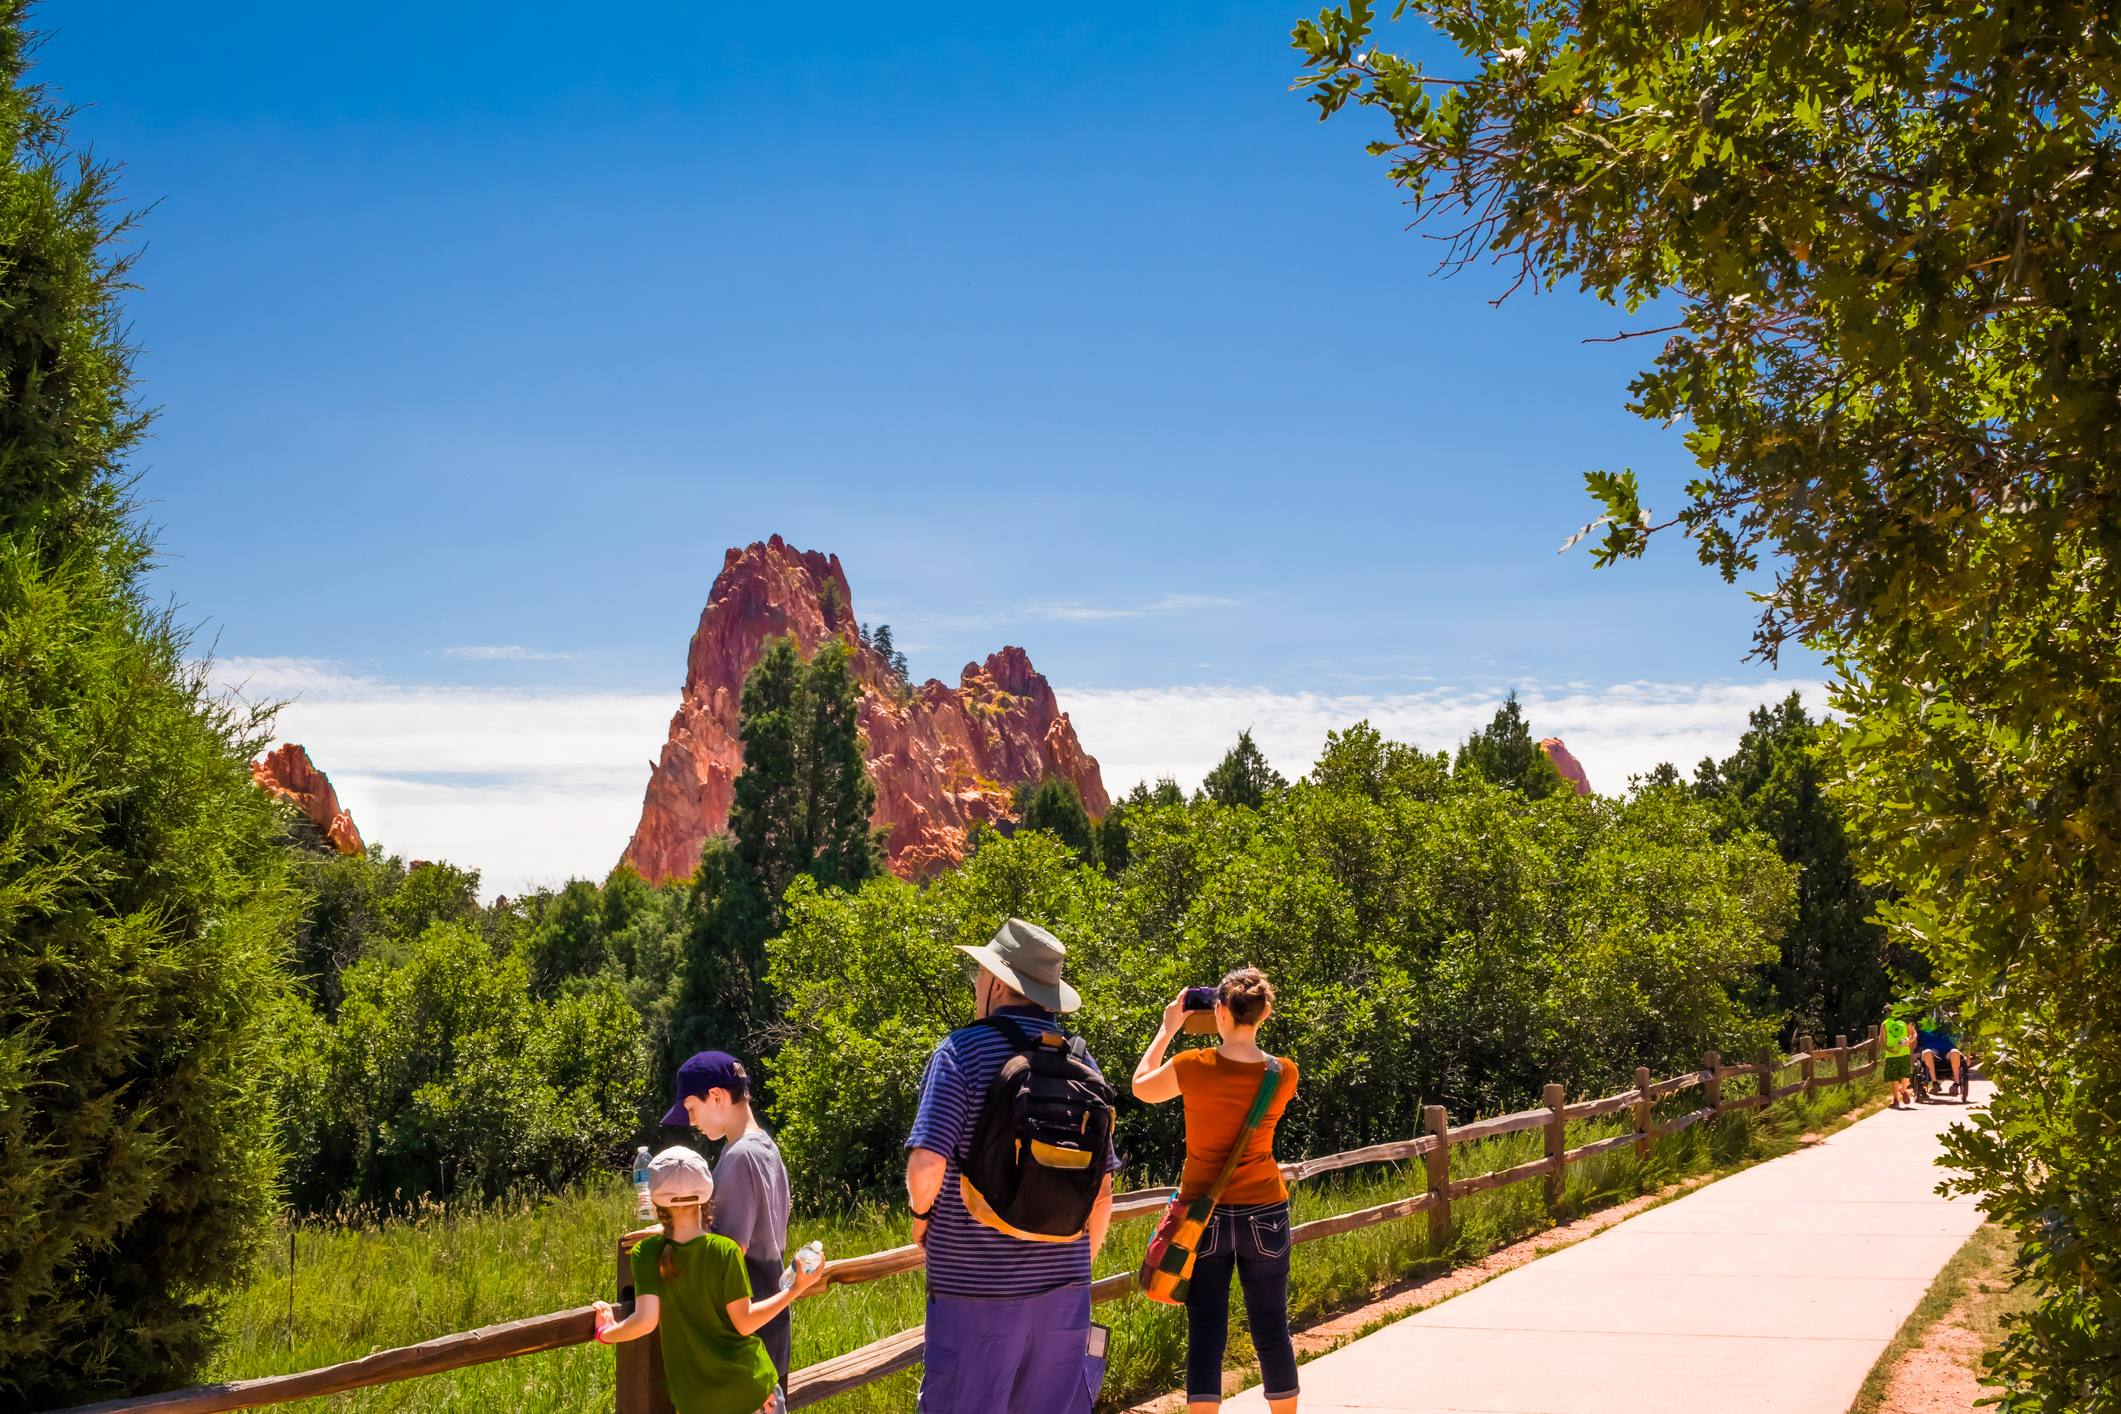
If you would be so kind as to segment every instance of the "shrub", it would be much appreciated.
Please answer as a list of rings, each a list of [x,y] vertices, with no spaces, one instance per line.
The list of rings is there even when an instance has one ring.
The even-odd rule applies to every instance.
[[[1792,910],[1792,872],[1757,834],[1725,831],[1713,810],[1673,788],[1620,801],[1561,793],[1537,801],[1468,773],[1452,781],[1433,757],[1381,746],[1364,727],[1333,740],[1314,778],[1250,804],[1130,802],[1130,864],[1111,880],[1044,831],[987,839],[961,872],[921,889],[887,878],[845,895],[801,883],[789,892],[789,928],[773,946],[773,981],[789,998],[784,1046],[774,1064],[782,1142],[816,1200],[891,1189],[929,1048],[971,1015],[956,943],[983,943],[1011,913],[1048,926],[1069,946],[1067,975],[1086,1003],[1069,1021],[1115,1081],[1125,1078],[1175,991],[1252,963],[1275,979],[1280,999],[1264,1040],[1297,1061],[1304,1080],[1280,1128],[1284,1154],[1329,1152],[1413,1135],[1425,1104],[1444,1104],[1458,1120],[1535,1103],[1544,1082],[1561,1080],[1576,1094],[1630,1082],[1635,1067],[1688,1069],[1708,1047],[1743,1053],[1772,1037],[1775,1018],[1751,1015],[1741,1001],[1751,970],[1770,957]],[[1138,1179],[1165,1181],[1183,1160],[1179,1107],[1144,1107],[1122,1094],[1118,1145]]]
[[[216,1298],[239,1278],[276,1201],[270,1093],[275,1015],[289,1009],[279,965],[296,912],[277,808],[249,780],[259,719],[218,705],[183,661],[183,637],[141,611],[125,583],[79,555],[47,571],[21,542],[0,537],[0,1272],[0,1387],[24,1407],[49,1407],[182,1384],[211,1352]]]
[[[290,1187],[296,1206],[310,1212],[339,1203],[394,1208],[421,1196],[493,1198],[520,1184],[555,1190],[582,1179],[597,1163],[615,1162],[635,1130],[649,1067],[639,1017],[614,984],[564,992],[548,1003],[532,995],[525,963],[517,954],[496,960],[481,935],[463,923],[436,923],[414,940],[404,963],[365,959],[344,973],[345,998],[335,1026],[313,1017],[293,1034],[297,1050],[282,1108],[293,1158]]]

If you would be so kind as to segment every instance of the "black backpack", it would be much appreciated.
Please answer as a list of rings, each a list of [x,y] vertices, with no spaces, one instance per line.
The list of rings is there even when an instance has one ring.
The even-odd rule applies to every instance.
[[[1015,1052],[1002,1066],[985,1097],[966,1158],[960,1163],[960,1196],[968,1213],[978,1222],[1017,1239],[1044,1242],[1070,1242],[1083,1234],[1105,1177],[1112,1144],[1115,1092],[1090,1063],[1082,1039],[1028,1031],[1007,1017],[989,1017],[974,1025],[989,1025],[1011,1039]]]

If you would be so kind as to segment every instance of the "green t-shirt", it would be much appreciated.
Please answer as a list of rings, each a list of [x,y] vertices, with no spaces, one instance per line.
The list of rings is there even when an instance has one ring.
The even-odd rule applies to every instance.
[[[706,1233],[685,1243],[673,1244],[660,1235],[644,1238],[630,1255],[636,1295],[656,1295],[660,1302],[658,1326],[668,1391],[678,1414],[756,1414],[771,1395],[777,1376],[765,1346],[757,1337],[738,1334],[728,1316],[727,1303],[753,1296],[738,1246],[728,1238]],[[666,1284],[658,1268],[658,1257],[667,1244],[673,1253],[677,1276]]]
[[[1905,1055],[1910,1052],[1914,1036],[1914,1030],[1905,1020],[1889,1019],[1881,1026],[1881,1039],[1883,1043],[1883,1054],[1887,1056]]]

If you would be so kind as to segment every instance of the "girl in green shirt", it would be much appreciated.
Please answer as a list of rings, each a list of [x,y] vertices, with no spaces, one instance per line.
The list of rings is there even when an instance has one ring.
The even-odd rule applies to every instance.
[[[678,1414],[771,1414],[776,1405],[776,1372],[764,1344],[753,1333],[824,1281],[823,1265],[806,1272],[798,1262],[793,1285],[763,1300],[755,1300],[737,1243],[705,1230],[714,1181],[704,1158],[688,1148],[672,1147],[655,1156],[650,1166],[650,1194],[664,1230],[637,1243],[630,1256],[636,1296],[633,1314],[617,1321],[607,1303],[595,1301],[597,1340],[611,1344],[659,1332],[668,1392]]]
[[[1890,1103],[1893,1108],[1901,1108],[1904,1100],[1907,1107],[1913,1108],[1911,1055],[1915,1037],[1915,1028],[1903,1019],[1889,1016],[1880,1027],[1881,1079],[1890,1082],[1893,1087]]]

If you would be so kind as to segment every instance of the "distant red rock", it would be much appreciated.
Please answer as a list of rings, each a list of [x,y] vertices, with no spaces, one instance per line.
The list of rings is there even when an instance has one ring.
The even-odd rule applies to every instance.
[[[878,790],[873,822],[888,828],[887,849],[893,871],[910,880],[962,861],[968,827],[1013,819],[1011,790],[1017,783],[1057,776],[1073,781],[1093,817],[1110,808],[1096,760],[1085,752],[1049,686],[1021,648],[1009,647],[965,668],[955,689],[933,678],[915,688],[900,683],[872,648],[859,643],[851,590],[837,557],[793,549],[778,537],[727,552],[690,647],[684,692],[659,759],[652,764],[639,825],[621,860],[653,884],[694,873],[703,841],[724,830],[743,754],[738,735],[741,686],[768,639],[792,633],[805,658],[833,636],[857,645],[851,666],[864,691],[859,716],[868,767]]]
[[[351,816],[341,808],[327,775],[315,767],[302,745],[287,743],[252,764],[253,776],[256,785],[295,804],[326,841],[344,855],[361,854],[365,847]]]
[[[1540,747],[1563,777],[1574,784],[1575,793],[1580,796],[1591,794],[1592,790],[1583,766],[1568,750],[1561,738],[1547,738],[1540,741]]]

